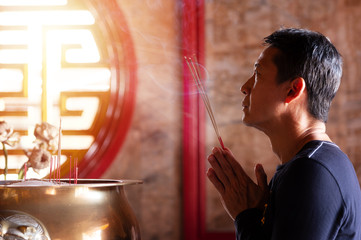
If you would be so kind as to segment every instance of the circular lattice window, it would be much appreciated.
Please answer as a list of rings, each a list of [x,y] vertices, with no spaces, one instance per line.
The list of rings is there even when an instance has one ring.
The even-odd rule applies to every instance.
[[[58,128],[61,119],[62,133],[61,176],[68,176],[70,159],[78,159],[79,177],[99,177],[107,168],[119,151],[129,126],[134,104],[136,81],[136,66],[132,43],[124,16],[115,0],[26,0],[1,0],[0,5],[0,119],[10,124],[21,137],[20,143],[14,148],[8,148],[9,157],[8,164],[8,179],[16,178],[20,167],[27,161],[24,149],[32,149],[34,142],[34,125],[46,122]],[[49,172],[48,168],[35,173],[28,171],[28,177],[45,177]],[[4,159],[1,155],[0,172],[4,167]]]

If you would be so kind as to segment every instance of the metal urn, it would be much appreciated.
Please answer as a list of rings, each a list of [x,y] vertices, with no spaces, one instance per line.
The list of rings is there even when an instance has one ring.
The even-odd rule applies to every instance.
[[[124,187],[130,185],[138,184],[142,181],[132,180],[102,180],[78,179],[77,184],[69,183],[69,179],[61,179],[54,182],[43,180],[39,180],[34,183],[28,181],[0,181],[0,239],[11,240],[89,240],[141,240],[138,222],[126,197]]]

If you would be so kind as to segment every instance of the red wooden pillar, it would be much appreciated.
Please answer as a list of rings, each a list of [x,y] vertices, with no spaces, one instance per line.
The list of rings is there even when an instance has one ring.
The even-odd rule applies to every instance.
[[[204,213],[200,200],[205,194],[201,194],[202,188],[200,178],[200,169],[204,168],[202,163],[205,161],[200,161],[204,155],[203,144],[204,115],[199,95],[195,94],[197,90],[189,71],[187,64],[183,61],[184,87],[183,112],[183,205],[183,235],[184,239],[191,240],[196,240],[200,239],[203,231]],[[204,10],[204,4],[203,0],[183,0],[182,29],[182,47],[184,56],[192,56],[195,54],[200,64],[204,64],[204,42],[203,38],[204,26],[203,14]]]
[[[206,159],[205,146],[205,108],[198,94],[195,94],[197,89],[194,84],[186,63],[183,62],[184,93],[183,104],[183,230],[183,238],[186,240],[214,240],[218,239],[227,240],[235,239],[234,232],[208,232],[206,228],[206,191],[205,187],[206,175]],[[205,13],[204,0],[183,0],[182,25],[182,51],[184,56],[191,56],[195,54],[200,64],[205,66],[204,31],[204,15]]]

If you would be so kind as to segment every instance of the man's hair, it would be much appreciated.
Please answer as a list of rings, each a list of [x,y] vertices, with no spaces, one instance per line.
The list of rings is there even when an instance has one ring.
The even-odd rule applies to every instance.
[[[308,111],[317,119],[327,122],[329,109],[332,100],[335,96],[340,84],[342,73],[342,58],[333,44],[322,34],[308,30],[288,28],[289,29],[281,29],[276,31],[264,39],[265,45],[279,49],[280,53],[273,60],[278,69],[278,82],[281,83],[286,81],[290,81],[298,77],[302,77],[305,81],[308,95]]]

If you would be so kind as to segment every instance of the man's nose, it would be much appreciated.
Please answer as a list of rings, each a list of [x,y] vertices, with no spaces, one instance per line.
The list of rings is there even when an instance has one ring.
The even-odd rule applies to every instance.
[[[244,95],[248,95],[250,92],[250,83],[252,80],[253,76],[245,82],[241,87],[240,90]]]

